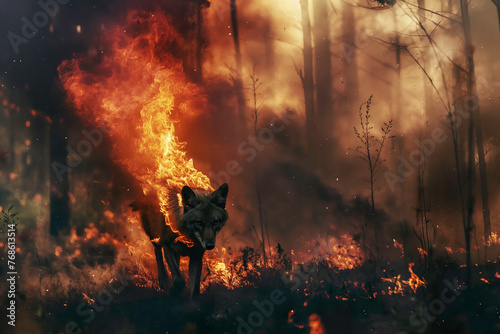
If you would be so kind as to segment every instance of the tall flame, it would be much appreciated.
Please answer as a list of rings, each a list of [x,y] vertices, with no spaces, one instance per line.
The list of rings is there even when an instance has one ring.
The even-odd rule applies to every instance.
[[[102,59],[100,63],[89,66],[88,62],[80,58],[64,61],[58,68],[61,80],[70,100],[74,103],[80,115],[108,134],[113,146],[113,158],[125,167],[140,183],[145,193],[156,195],[162,212],[168,217],[167,206],[167,195],[170,188],[178,188],[186,185],[212,190],[208,177],[193,167],[193,161],[187,158],[184,149],[184,144],[176,137],[175,128],[183,120],[207,111],[207,103],[205,95],[200,87],[188,81],[183,71],[182,61],[174,56],[174,50],[182,45],[181,38],[171,25],[168,18],[160,10],[151,14],[136,12],[130,13],[125,24],[103,32],[103,41],[110,47],[102,51]]]

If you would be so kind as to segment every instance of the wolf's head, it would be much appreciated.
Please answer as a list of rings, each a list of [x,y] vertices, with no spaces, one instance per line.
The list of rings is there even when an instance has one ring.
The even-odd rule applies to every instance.
[[[228,196],[228,185],[225,183],[212,193],[194,188],[194,190],[187,186],[183,187],[181,193],[183,209],[182,222],[183,231],[194,241],[198,241],[203,249],[210,250],[215,247],[216,237],[217,233],[221,230],[228,218],[228,215],[225,209],[227,194]]]

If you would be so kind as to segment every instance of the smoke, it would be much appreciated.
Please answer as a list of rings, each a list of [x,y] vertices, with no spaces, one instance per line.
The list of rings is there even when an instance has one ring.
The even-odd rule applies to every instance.
[[[193,117],[180,117],[175,125],[177,134],[194,166],[214,181],[222,171],[229,175],[228,223],[221,232],[219,244],[236,249],[248,246],[259,247],[260,223],[256,184],[261,195],[263,220],[267,227],[273,248],[279,242],[286,250],[307,248],[307,242],[319,235],[341,236],[347,232],[359,240],[362,227],[369,218],[368,168],[351,149],[359,145],[351,127],[358,125],[357,114],[360,104],[373,94],[372,119],[376,136],[384,121],[394,118],[396,138],[389,142],[382,153],[385,162],[375,185],[375,196],[382,247],[401,237],[401,221],[415,225],[416,171],[392,191],[383,176],[386,170],[397,174],[401,157],[408,160],[411,152],[418,148],[416,141],[428,138],[434,129],[440,128],[448,134],[448,141],[437,144],[433,154],[426,157],[425,180],[429,217],[438,230],[437,243],[460,247],[463,234],[450,135],[440,100],[419,67],[404,48],[400,49],[400,63],[396,64],[396,31],[401,42],[420,61],[427,57],[426,68],[442,96],[456,91],[450,59],[463,57],[457,26],[449,31],[437,29],[433,36],[436,42],[438,58],[409,14],[411,9],[403,3],[391,9],[376,10],[354,7],[352,21],[346,22],[345,4],[334,0],[329,7],[333,86],[332,91],[334,120],[331,125],[332,151],[326,153],[331,164],[327,170],[319,170],[307,162],[304,127],[304,97],[298,70],[303,68],[301,16],[299,2],[237,1],[242,58],[242,78],[247,109],[248,131],[243,135],[239,129],[234,82],[236,68],[229,7],[229,2],[215,1],[203,10],[203,36],[207,43],[203,50],[203,80],[195,86],[207,98],[203,106],[194,106],[204,111]],[[136,252],[129,253],[130,246],[153,251],[145,235],[126,207],[142,190],[132,175],[110,157],[117,153],[115,144],[107,138],[71,175],[72,222],[76,239],[46,241],[35,239],[39,253],[60,268],[65,292],[70,290],[71,271],[84,272],[103,268],[109,274],[122,263],[130,260],[146,271],[154,266],[152,257],[145,259]],[[487,159],[493,230],[498,230],[500,213],[499,176],[500,156],[497,149],[500,139],[497,129],[499,121],[499,62],[498,23],[489,3],[480,3],[471,8],[475,47],[476,68]],[[75,49],[83,49],[87,60],[82,66],[105,77],[110,73],[98,71],[111,46],[97,36],[124,21],[130,9],[156,10],[156,1],[110,6],[98,15],[84,15],[83,32]],[[169,56],[183,60],[184,71],[190,66],[194,47],[192,42],[194,22],[190,18],[196,8],[189,2],[167,1],[164,8],[178,34],[186,43],[170,43]],[[252,147],[254,102],[259,106],[257,131],[268,128],[274,136],[268,143],[259,142],[255,157],[249,161],[250,153],[241,153],[240,144],[244,150]],[[74,122],[68,144],[75,147],[82,129],[92,130],[93,124]],[[476,235],[481,236],[481,204],[476,196]],[[251,76],[262,82],[254,101]],[[346,91],[346,86],[358,81],[357,92]],[[429,3],[430,10],[441,10],[439,3]],[[98,235],[110,236],[105,243],[99,244]],[[431,90],[431,97],[425,100],[425,86]],[[58,20],[65,21],[71,18],[60,13]],[[368,226],[368,237],[373,238],[372,226]],[[429,13],[429,20],[443,19]],[[85,241],[85,235],[99,234]],[[55,255],[58,244],[62,251]],[[441,75],[441,66],[445,74],[445,81]],[[33,287],[39,285],[33,277]]]
[[[431,87],[431,99],[426,101],[424,87],[430,84],[419,67],[404,49],[400,49],[400,64],[396,64],[396,31],[400,36],[400,43],[410,46],[409,50],[424,65],[422,57],[427,57],[426,69],[442,95],[454,85],[450,59],[460,57],[461,39],[443,29],[434,34],[439,56],[435,56],[422,32],[418,30],[410,8],[402,4],[390,9],[375,11],[362,8],[353,8],[352,22],[345,22],[346,8],[337,1],[329,9],[330,16],[333,89],[333,110],[335,122],[331,124],[331,138],[335,141],[329,160],[333,161],[330,170],[320,172],[306,163],[302,86],[296,68],[302,68],[300,9],[298,2],[283,5],[262,2],[238,2],[238,19],[243,62],[242,77],[247,105],[248,135],[252,136],[253,93],[251,89],[251,74],[263,84],[255,96],[260,107],[258,130],[271,127],[273,117],[280,119],[290,111],[297,116],[258,153],[255,161],[248,162],[237,148],[249,138],[239,133],[236,98],[233,85],[236,69],[229,6],[226,2],[215,2],[203,10],[206,47],[203,51],[203,81],[199,84],[205,91],[212,109],[193,118],[184,120],[176,128],[180,140],[186,143],[186,150],[196,167],[210,177],[228,169],[228,162],[237,161],[242,172],[230,177],[230,220],[221,237],[236,246],[259,245],[253,229],[260,225],[255,190],[256,176],[261,190],[264,216],[272,240],[294,248],[302,245],[295,236],[300,235],[306,239],[324,231],[334,234],[350,230],[355,234],[360,222],[345,212],[353,209],[352,199],[368,198],[367,168],[355,153],[348,150],[358,145],[351,127],[358,125],[357,112],[360,104],[374,94],[372,121],[376,135],[384,121],[394,119],[396,137],[388,143],[382,154],[385,162],[375,184],[376,207],[388,212],[392,222],[386,228],[396,235],[399,221],[415,222],[416,188],[417,169],[392,191],[383,175],[387,171],[397,173],[401,163],[399,157],[408,160],[411,152],[419,149],[417,141],[428,139],[435,128],[443,129],[448,138],[445,142],[437,144],[434,153],[425,159],[426,192],[430,219],[435,226],[439,226],[438,236],[458,244],[463,238],[459,222],[461,218],[454,167],[450,131],[444,117],[445,111]],[[495,16],[490,14],[485,20],[482,12],[475,7],[471,13],[477,43],[476,54],[478,89],[490,95],[480,100],[489,171],[497,169],[499,161],[495,148],[499,139],[494,127],[499,121],[495,111],[498,106],[498,79],[485,74],[500,65],[493,56],[496,50],[495,35],[480,33],[483,29],[494,30]],[[194,8],[173,5],[166,9],[172,16],[174,25],[182,35],[187,36],[194,23],[188,24],[177,16]],[[498,224],[498,179],[494,173],[489,173],[493,224]],[[354,74],[359,84],[358,91],[353,97],[346,89]],[[476,222],[481,222],[480,203],[477,199]],[[431,10],[441,10],[437,4],[429,4]],[[443,81],[440,65],[446,75]],[[418,33],[423,37],[408,37]],[[350,68],[356,58],[354,71]],[[429,14],[429,21],[437,17]],[[146,9],[155,6],[146,4]],[[185,49],[178,52],[193,52]],[[410,47],[415,44],[423,47]]]
[[[432,35],[436,43],[434,51],[422,30],[417,27],[416,10],[403,3],[386,10],[371,10],[354,7],[354,30],[342,29],[345,7],[335,1],[329,9],[331,30],[330,36],[333,61],[332,75],[335,122],[331,126],[331,133],[336,142],[332,154],[333,165],[328,173],[321,173],[298,161],[304,161],[303,94],[299,76],[295,73],[295,66],[302,67],[300,7],[296,1],[285,6],[264,2],[242,2],[238,7],[239,23],[243,62],[243,81],[249,83],[254,70],[264,85],[257,98],[265,106],[260,113],[282,113],[291,108],[299,115],[291,128],[279,135],[286,143],[280,139],[267,146],[258,159],[260,182],[267,222],[273,238],[295,247],[301,243],[294,241],[295,235],[311,235],[325,231],[331,232],[351,225],[350,219],[341,214],[345,210],[327,212],[325,207],[336,207],[335,199],[321,196],[321,191],[312,189],[335,189],[346,199],[368,195],[367,168],[350,149],[358,145],[351,127],[358,124],[357,113],[360,104],[374,94],[372,119],[376,136],[383,122],[393,119],[395,123],[394,138],[385,148],[382,155],[386,161],[375,185],[375,197],[378,208],[387,210],[392,219],[388,229],[394,233],[402,219],[415,225],[416,188],[417,170],[392,192],[383,175],[386,170],[396,173],[400,165],[399,156],[407,160],[411,152],[418,148],[418,142],[430,138],[433,129],[442,129],[448,139],[436,145],[434,153],[426,158],[424,174],[429,217],[438,230],[437,236],[457,245],[463,238],[459,200],[454,167],[451,135],[439,97],[420,67],[410,56],[409,52],[425,66],[445,104],[455,84],[451,59],[461,64],[462,42],[459,35],[439,28]],[[499,79],[491,75],[500,64],[494,56],[498,51],[497,19],[493,13],[484,16],[485,9],[473,8],[471,12],[474,33],[476,68],[485,144],[489,149],[487,156],[490,196],[494,226],[498,226],[498,176],[491,171],[497,170],[499,159],[495,148],[499,138],[494,126],[500,122],[498,112]],[[224,3],[218,2],[206,10],[209,45],[206,60],[207,76],[233,73],[235,66],[231,31],[229,13]],[[249,196],[234,199],[240,207],[239,214],[254,217],[243,223],[242,231],[257,222],[253,180],[250,175],[237,190],[239,196],[244,188]],[[227,162],[236,156],[234,146],[237,141],[227,135],[221,146],[230,146],[223,155]],[[345,90],[347,81],[353,80],[352,73],[356,74],[359,84],[358,94],[353,98]],[[430,11],[450,11],[449,18],[459,13],[459,9],[451,5],[442,9],[438,3],[428,3]],[[476,198],[476,235],[481,236],[481,208],[479,193]],[[425,26],[429,32],[440,17],[429,12]],[[253,103],[252,91],[246,90],[250,122]],[[358,67],[353,73],[346,70],[355,55]],[[396,63],[397,34],[400,42],[400,64]],[[447,21],[455,30],[459,32],[461,27]],[[268,50],[272,50],[274,61],[269,61]],[[425,86],[430,92],[430,97],[425,100]],[[261,127],[268,126],[261,116]],[[354,45],[345,45],[348,40],[354,41]],[[224,122],[224,130],[232,126]]]

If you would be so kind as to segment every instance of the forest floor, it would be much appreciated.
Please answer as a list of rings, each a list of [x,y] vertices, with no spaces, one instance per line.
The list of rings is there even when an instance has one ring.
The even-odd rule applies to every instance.
[[[472,274],[477,279],[469,286],[462,283],[467,275],[464,267],[454,263],[436,263],[432,269],[418,271],[419,283],[403,270],[402,263],[397,269],[389,263],[384,266],[366,263],[354,269],[339,271],[319,262],[295,272],[291,280],[283,278],[284,271],[279,269],[260,270],[259,275],[249,276],[246,285],[231,289],[223,285],[210,285],[195,301],[189,300],[187,290],[176,296],[153,288],[137,287],[132,281],[116,280],[107,287],[84,295],[75,294],[73,298],[31,299],[21,300],[16,333],[160,333],[165,334],[198,333],[243,334],[256,333],[393,333],[397,334],[416,333],[500,333],[500,266],[497,262],[475,267]]]

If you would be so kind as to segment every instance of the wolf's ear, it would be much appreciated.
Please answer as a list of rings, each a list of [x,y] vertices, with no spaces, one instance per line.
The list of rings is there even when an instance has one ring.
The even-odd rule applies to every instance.
[[[198,203],[198,201],[195,194],[191,188],[187,186],[184,186],[181,191],[181,193],[183,205],[185,212],[195,207]]]
[[[228,195],[228,187],[227,183],[223,183],[213,194],[213,198],[212,201],[215,205],[220,207],[224,209],[226,205],[226,199]]]

